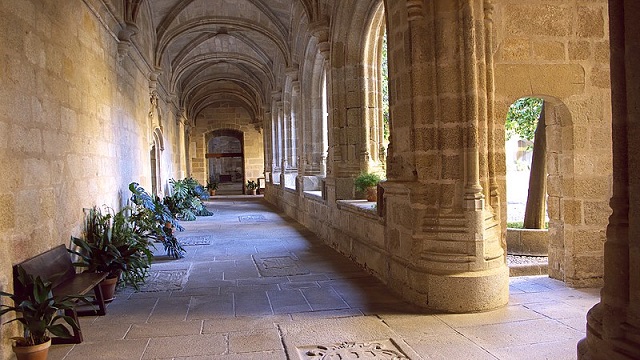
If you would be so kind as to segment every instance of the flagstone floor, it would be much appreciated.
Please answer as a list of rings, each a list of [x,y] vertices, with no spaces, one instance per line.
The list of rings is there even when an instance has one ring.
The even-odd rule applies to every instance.
[[[108,307],[106,316],[80,318],[85,340],[81,344],[52,346],[49,360],[124,359],[264,360],[277,359],[349,359],[373,357],[381,359],[576,359],[576,342],[585,336],[585,314],[599,299],[599,289],[572,289],[544,276],[511,278],[510,303],[506,308],[478,314],[432,314],[404,302],[381,283],[347,259],[327,247],[310,232],[292,220],[274,211],[261,197],[221,196],[206,204],[215,215],[184,223],[186,230],[178,235],[186,245],[186,258],[176,260],[160,256],[154,264],[147,284],[138,293],[125,288]]]

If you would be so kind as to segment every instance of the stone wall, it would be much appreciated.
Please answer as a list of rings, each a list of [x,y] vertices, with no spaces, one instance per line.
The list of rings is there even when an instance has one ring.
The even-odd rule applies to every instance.
[[[551,276],[575,286],[596,286],[602,284],[604,230],[610,211],[608,203],[612,193],[611,178],[611,113],[610,106],[608,21],[606,1],[555,2],[531,1],[525,3],[514,1],[496,1],[495,10],[496,54],[495,59],[496,121],[497,127],[503,127],[508,107],[518,98],[528,96],[542,97],[546,102],[548,185],[547,184],[550,246],[549,255],[549,271]],[[506,202],[504,157],[502,152],[499,168],[502,200]],[[496,138],[497,142],[503,144],[505,139]],[[507,216],[505,208],[501,217]]]
[[[190,140],[196,150],[195,154],[191,154],[191,167],[192,171],[191,175],[205,185],[208,177],[207,163],[205,158],[207,147],[206,141],[208,140],[207,135],[216,130],[228,129],[241,131],[244,135],[244,156],[245,176],[246,180],[255,180],[264,176],[264,147],[262,130],[259,124],[256,124],[249,114],[246,109],[226,102],[222,102],[208,107],[198,116],[194,127],[192,131]]]
[[[71,235],[80,235],[84,208],[105,204],[117,208],[129,198],[128,183],[135,180],[149,189],[150,175],[149,154],[152,130],[149,117],[150,103],[148,69],[136,51],[118,60],[117,33],[120,29],[116,16],[98,2],[90,1],[3,0],[0,4],[0,126],[0,207],[0,290],[12,291],[12,265],[60,244],[68,244]],[[163,101],[162,94],[157,106],[163,117],[155,122],[163,129],[164,137],[176,137],[179,131],[173,109]],[[162,170],[165,176],[173,176],[173,171],[181,167],[177,153],[171,150],[177,143],[174,139],[165,139],[166,146],[161,156],[165,166]],[[2,325],[1,329],[0,357],[8,358],[11,351],[9,336],[17,331],[17,325]]]

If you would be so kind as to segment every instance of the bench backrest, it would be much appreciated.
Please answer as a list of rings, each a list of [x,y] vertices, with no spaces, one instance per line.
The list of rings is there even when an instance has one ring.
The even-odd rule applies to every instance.
[[[40,276],[43,280],[51,282],[54,287],[75,276],[76,272],[71,260],[70,256],[65,245],[61,244],[43,253],[14,266],[14,274],[16,274],[15,267],[20,266],[28,273],[34,276]]]

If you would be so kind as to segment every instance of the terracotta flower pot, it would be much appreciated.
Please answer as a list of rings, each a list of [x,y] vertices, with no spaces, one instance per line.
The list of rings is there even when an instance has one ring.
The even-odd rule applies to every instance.
[[[118,277],[113,277],[115,278],[108,278],[102,281],[99,286],[101,287],[103,297],[105,302],[112,301],[114,298],[115,291],[118,279]]]
[[[377,186],[371,186],[373,187],[368,187],[366,191],[366,197],[367,201],[372,202],[376,202],[377,200]]]
[[[47,360],[48,354],[49,349],[51,345],[51,340],[44,343],[31,346],[13,346],[13,350],[16,355],[17,360]]]

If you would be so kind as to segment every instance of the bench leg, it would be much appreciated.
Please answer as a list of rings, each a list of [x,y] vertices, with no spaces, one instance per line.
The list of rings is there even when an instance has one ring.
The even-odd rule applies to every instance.
[[[104,316],[106,313],[106,308],[104,298],[100,286],[96,285],[93,290],[94,291],[95,299],[96,300],[91,303],[95,306],[90,310],[83,310],[76,313],[81,316]],[[99,306],[96,310],[95,305]]]
[[[78,316],[75,308],[73,309],[69,309],[65,310],[65,315],[73,318],[73,319],[79,327],[77,329],[73,329],[73,337],[69,338],[52,337],[52,344],[78,344],[82,342],[83,338],[78,319]]]
[[[99,284],[94,287],[93,291],[94,291],[96,301],[98,306],[98,310],[96,311],[97,315],[102,316],[106,315],[106,310],[105,303],[103,295],[102,290]]]

